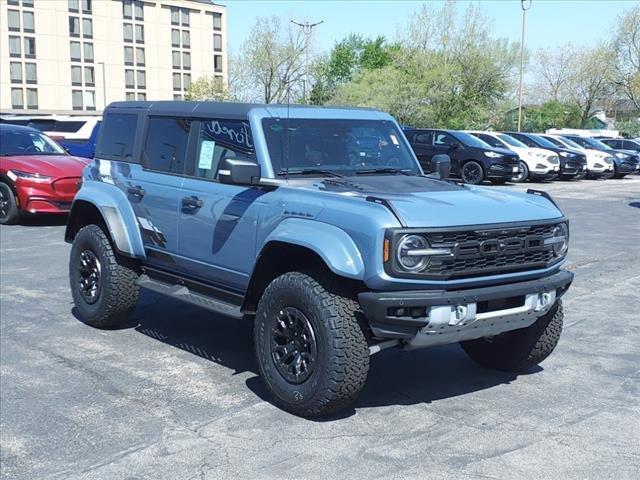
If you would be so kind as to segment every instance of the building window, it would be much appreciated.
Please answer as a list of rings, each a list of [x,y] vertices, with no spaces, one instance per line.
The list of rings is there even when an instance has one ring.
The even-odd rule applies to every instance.
[[[191,75],[186,73],[183,76],[183,86],[184,90],[186,90],[190,87],[191,83]]]
[[[181,68],[180,57],[180,52],[178,51],[172,51],[172,65],[174,69],[178,69]]]
[[[10,79],[12,83],[22,83],[22,63],[18,62],[10,62]]]
[[[142,1],[136,1],[135,4],[135,16],[136,20],[143,20],[144,18],[144,14],[143,5]]]
[[[79,17],[70,16],[69,19],[69,32],[70,36],[75,37],[79,37],[80,35],[80,22]]]
[[[95,110],[95,92],[93,91],[85,91],[84,94],[84,104],[86,109],[89,110]]]
[[[134,53],[133,47],[129,46],[125,46],[124,49],[124,59],[125,65],[132,65],[134,64],[134,60],[133,51]]]
[[[216,89],[222,89],[224,85],[223,81],[223,77],[219,76],[215,76],[214,79],[214,85]]]
[[[144,26],[136,23],[135,28],[135,32],[136,42],[139,43],[144,43]]]
[[[79,10],[79,0],[68,0],[68,8],[70,12],[78,12]]]
[[[189,16],[189,10],[185,9],[181,9],[181,23],[183,27],[185,26],[189,26],[190,19]]]
[[[23,91],[22,88],[12,88],[11,90],[11,94],[12,108],[15,109],[23,109],[24,107]]]
[[[222,64],[223,64],[221,55],[214,55],[214,71],[218,72],[222,72],[223,67]]]
[[[82,70],[81,66],[73,65],[71,67],[71,81],[72,85],[77,86],[81,85],[82,83]]]
[[[82,12],[86,14],[91,14],[92,12],[92,0],[82,0]]]
[[[132,17],[132,5],[131,0],[123,0],[123,17],[127,19],[131,19]]]
[[[222,14],[220,13],[214,13],[213,16],[213,29],[216,30],[221,30],[222,28]]]
[[[7,0],[7,3],[8,5],[19,6],[19,0]]]
[[[80,42],[76,41],[71,41],[70,44],[70,57],[72,61],[81,61],[81,46]]]
[[[25,63],[25,79],[27,84],[33,84],[37,83],[37,71],[36,64],[34,63]]]
[[[83,37],[88,38],[92,38],[93,36],[92,24],[92,20],[89,18],[83,18],[82,23]]]
[[[171,32],[171,42],[173,47],[179,47],[180,45],[180,31],[177,29],[172,29]]]
[[[146,101],[146,93],[138,93],[137,96],[137,100],[140,101]]]
[[[180,25],[179,9],[176,7],[171,7],[171,24],[174,25]]]
[[[33,88],[26,88],[27,109],[38,109],[38,100],[37,89]]]
[[[35,58],[36,54],[36,49],[35,38],[33,37],[24,37],[24,54],[26,58]]]
[[[20,18],[19,11],[15,10],[8,10],[8,25],[9,31],[20,31]]]
[[[82,110],[83,106],[82,90],[72,90],[72,109],[75,110]]]
[[[213,45],[214,51],[222,51],[222,36],[219,34],[214,34],[213,37]]]
[[[84,61],[87,62],[93,62],[94,60],[94,55],[93,44],[91,43],[83,43],[84,57]]]
[[[145,89],[146,87],[146,75],[144,70],[138,70],[136,73],[137,87],[140,89]]]
[[[181,78],[181,74],[179,73],[173,73],[173,90],[182,90]]]
[[[182,57],[182,63],[183,69],[191,70],[190,54],[189,52],[183,52]]]
[[[23,7],[28,7],[33,8],[34,4],[34,0],[22,0],[22,3]]]
[[[128,88],[135,88],[135,84],[134,71],[135,70],[127,69],[125,71],[125,87]]]
[[[123,28],[124,41],[127,42],[133,42],[133,28],[132,24],[128,23],[124,23]]]
[[[139,66],[145,66],[145,49],[140,47],[136,47],[136,65]]]
[[[13,57],[21,57],[21,41],[20,37],[14,36],[10,36],[9,39],[9,48],[10,56]]]
[[[32,12],[27,11],[23,11],[23,28],[24,32],[33,33],[35,32],[34,19],[34,13]]]
[[[129,101],[135,101],[136,97],[135,92],[126,92],[125,97],[126,100]]]
[[[182,95],[180,94],[174,94],[173,96],[173,100],[176,101],[181,101],[182,99]]]
[[[94,67],[90,66],[86,66],[85,68],[84,66],[84,80],[85,86],[94,86],[95,84],[94,71]]]
[[[182,47],[185,48],[190,48],[190,32],[187,30],[183,30],[182,33]]]

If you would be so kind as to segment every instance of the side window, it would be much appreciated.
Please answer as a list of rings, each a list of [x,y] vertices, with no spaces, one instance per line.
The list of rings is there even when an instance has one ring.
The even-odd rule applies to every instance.
[[[623,149],[628,147],[624,144],[630,142],[624,142],[620,140],[613,140],[608,144],[614,148],[619,149]]]
[[[431,143],[431,134],[432,133],[429,132],[425,133],[419,133],[414,136],[414,142],[416,143],[430,145]]]
[[[183,118],[151,117],[149,120],[143,155],[143,164],[146,169],[156,171],[183,175],[185,168],[185,161],[191,121]]]
[[[434,132],[434,140],[433,144],[436,145],[453,145],[458,142],[450,135],[446,133],[442,132]]]
[[[203,120],[201,124],[196,149],[195,162],[189,167],[188,176],[209,180],[216,180],[221,162],[225,159],[232,158],[255,161],[255,156],[248,122],[225,120]]]
[[[137,114],[130,114],[108,113],[104,118],[102,130],[102,136],[96,148],[96,156],[121,161],[132,161],[132,155],[138,118]]]

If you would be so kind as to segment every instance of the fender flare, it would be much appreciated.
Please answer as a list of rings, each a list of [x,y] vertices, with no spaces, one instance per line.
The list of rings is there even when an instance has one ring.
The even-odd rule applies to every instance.
[[[325,223],[311,220],[296,218],[287,218],[280,223],[265,239],[261,247],[261,251],[272,241],[292,244],[307,248],[318,255],[332,272],[340,276],[363,281],[365,274],[364,262],[358,248],[351,237],[343,230],[335,226]]]
[[[65,241],[71,241],[73,237],[72,228],[83,204],[90,204],[99,211],[117,250],[124,255],[135,258],[145,258],[146,256],[142,239],[135,214],[128,200],[122,191],[112,185],[99,182],[86,182],[76,195],[70,212],[65,237]]]

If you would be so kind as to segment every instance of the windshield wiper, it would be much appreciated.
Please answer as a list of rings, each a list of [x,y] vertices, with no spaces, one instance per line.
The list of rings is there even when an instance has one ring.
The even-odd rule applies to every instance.
[[[297,175],[316,174],[339,178],[344,178],[344,175],[343,175],[331,170],[323,169],[310,168],[308,169],[280,170],[277,174],[277,176]]]
[[[407,169],[401,169],[390,167],[379,167],[381,168],[361,169],[356,170],[356,175],[365,174],[400,174],[409,176],[413,176],[412,171]]]

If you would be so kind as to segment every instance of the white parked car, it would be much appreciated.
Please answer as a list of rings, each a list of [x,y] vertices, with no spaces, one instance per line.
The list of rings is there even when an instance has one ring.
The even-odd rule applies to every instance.
[[[94,128],[101,119],[101,116],[80,116],[58,115],[52,115],[44,117],[33,117],[29,123],[28,126],[39,130],[55,140],[65,139],[74,140],[86,140],[90,138]]]
[[[560,147],[569,148],[579,151],[586,156],[587,162],[587,178],[611,178],[615,173],[613,156],[605,152],[591,149],[586,149],[581,146],[572,140],[568,138],[558,135],[541,134],[540,136]]]
[[[517,153],[520,158],[520,169],[518,174],[513,177],[513,182],[523,182],[528,179],[533,180],[549,180],[555,178],[558,174],[560,170],[560,162],[557,154],[552,151],[540,148],[533,148],[506,134],[497,132],[477,131],[468,131],[472,134],[494,147],[507,148]]]

